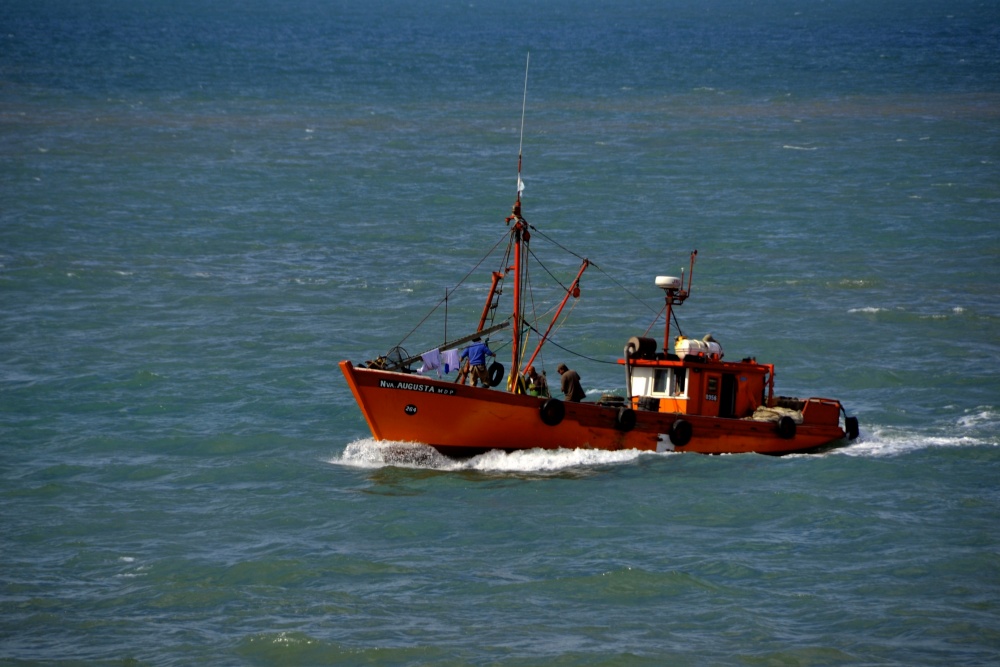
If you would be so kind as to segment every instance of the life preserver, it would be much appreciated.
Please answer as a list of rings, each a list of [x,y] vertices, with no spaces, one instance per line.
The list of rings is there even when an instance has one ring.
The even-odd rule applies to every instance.
[[[677,447],[683,447],[689,443],[693,435],[693,430],[690,423],[682,419],[677,419],[671,424],[669,438],[672,444]]]
[[[490,388],[491,387],[497,387],[502,381],[505,369],[503,365],[498,362],[493,362],[487,369]]]
[[[559,399],[553,398],[549,398],[542,403],[539,409],[539,413],[541,418],[544,423],[550,426],[558,425],[563,419],[565,415],[565,407]]]
[[[776,427],[779,437],[786,439],[793,439],[796,434],[796,423],[792,417],[786,415],[781,417],[778,421]]]
[[[619,430],[627,432],[632,430],[636,425],[636,415],[634,410],[626,407],[622,407],[617,410],[615,418],[615,427]]]

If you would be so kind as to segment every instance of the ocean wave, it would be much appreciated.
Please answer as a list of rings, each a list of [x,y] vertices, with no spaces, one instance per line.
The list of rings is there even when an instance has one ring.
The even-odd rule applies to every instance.
[[[894,316],[914,320],[938,320],[947,319],[954,316],[962,316],[967,314],[967,309],[962,306],[955,306],[944,312],[930,313],[924,313],[914,312],[898,306],[893,308],[872,306],[866,306],[864,307],[856,307],[848,309],[848,314],[861,314],[876,315],[886,313],[890,313]]]
[[[966,414],[959,418],[957,422],[960,427],[969,428],[979,428],[986,427],[996,432],[1000,426],[1000,410],[992,406],[979,406],[973,409],[966,410]]]

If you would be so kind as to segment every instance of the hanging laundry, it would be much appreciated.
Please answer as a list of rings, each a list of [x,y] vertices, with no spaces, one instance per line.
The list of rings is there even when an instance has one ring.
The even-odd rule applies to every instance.
[[[419,368],[417,372],[422,374],[433,370],[437,370],[437,373],[440,378],[441,355],[438,349],[434,349],[427,352],[422,355],[423,365]]]
[[[460,367],[460,358],[458,349],[449,349],[441,353],[441,359],[443,366],[444,373],[447,374],[456,370]]]

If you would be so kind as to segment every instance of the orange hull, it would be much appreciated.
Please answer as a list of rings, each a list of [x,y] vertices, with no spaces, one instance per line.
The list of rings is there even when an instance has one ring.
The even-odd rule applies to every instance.
[[[808,417],[790,437],[780,435],[774,422],[634,410],[634,424],[618,425],[620,408],[592,403],[561,403],[563,415],[555,426],[543,421],[541,411],[546,399],[471,386],[409,374],[353,366],[348,360],[339,364],[375,439],[424,443],[450,456],[466,456],[493,450],[580,448],[607,450],[688,451],[707,454],[740,453],[783,454],[814,449],[846,437],[838,421],[825,416],[823,423],[810,423]],[[684,445],[674,445],[670,438],[671,426],[680,419],[690,424],[690,440]]]

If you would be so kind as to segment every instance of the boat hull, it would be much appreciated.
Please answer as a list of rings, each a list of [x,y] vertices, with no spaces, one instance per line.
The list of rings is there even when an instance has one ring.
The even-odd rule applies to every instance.
[[[799,424],[792,437],[781,433],[774,422],[769,422],[636,410],[622,419],[621,407],[585,402],[565,402],[555,406],[562,417],[556,421],[549,410],[543,419],[545,399],[408,374],[353,366],[350,361],[342,361],[339,365],[375,439],[428,444],[448,456],[468,456],[495,449],[507,450],[576,448],[605,450],[686,451],[708,454],[739,453],[783,454],[812,450],[846,437],[839,423]],[[690,438],[686,444],[674,443],[669,435],[676,421],[688,422]]]

